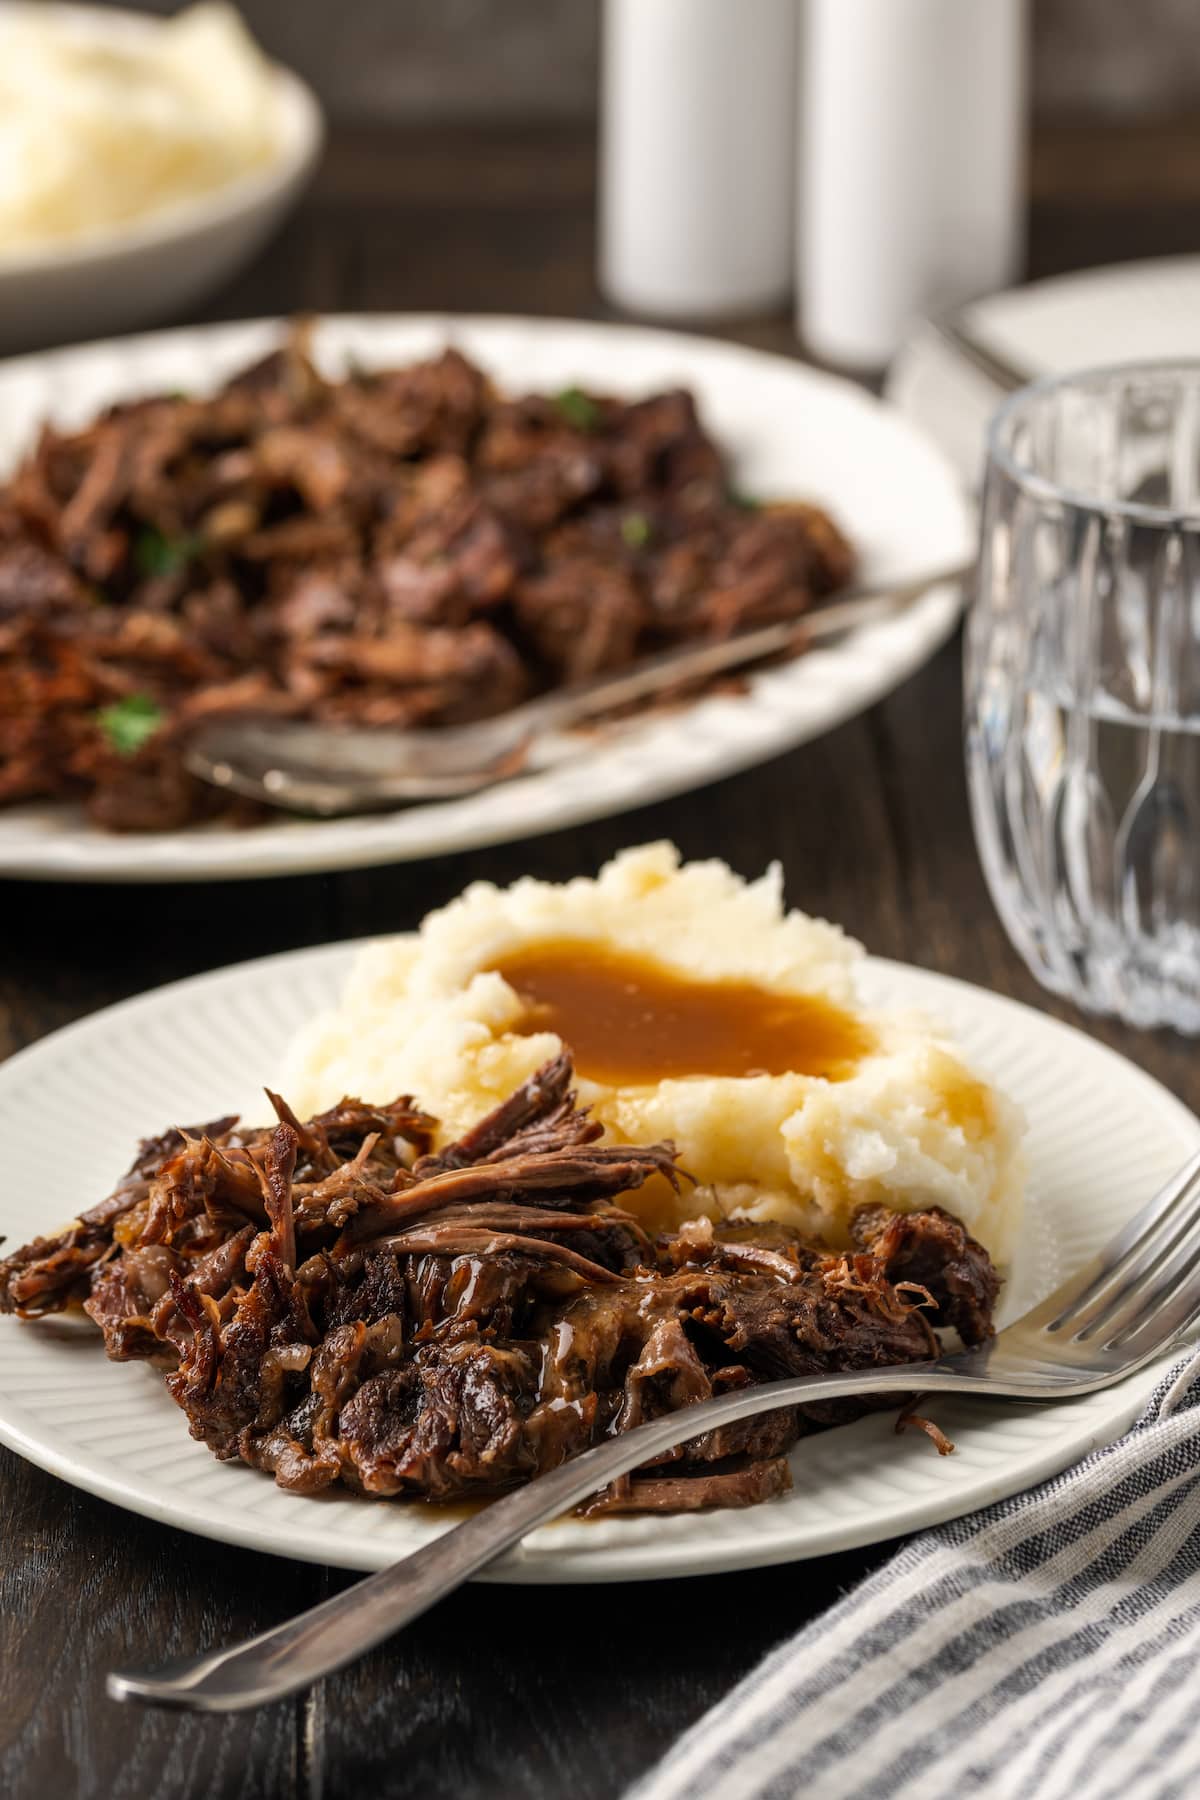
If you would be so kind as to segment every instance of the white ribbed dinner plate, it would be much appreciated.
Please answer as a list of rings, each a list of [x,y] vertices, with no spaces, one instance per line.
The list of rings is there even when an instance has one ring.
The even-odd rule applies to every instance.
[[[917,669],[946,638],[958,614],[959,590],[943,584],[897,616],[750,679],[743,694],[716,696],[591,737],[580,758],[460,800],[323,822],[287,817],[251,829],[205,828],[120,836],[94,829],[76,806],[38,803],[0,811],[0,876],[70,880],[153,881],[228,879],[378,865],[511,841],[631,809],[726,777],[827,731],[872,704]],[[314,338],[317,357],[328,373],[411,361],[454,343],[510,390],[556,391],[573,382],[628,396],[680,385],[693,389],[706,422],[729,452],[742,490],[765,499],[800,495],[829,507],[859,548],[863,581],[897,582],[966,564],[973,550],[973,526],[959,483],[942,454],[909,420],[851,384],[784,358],[696,337],[603,324],[515,318],[383,315],[323,319]],[[279,341],[278,320],[134,336],[0,364],[0,479],[32,441],[43,419],[80,426],[107,403],[155,391],[203,392]]]
[[[220,1113],[253,1097],[277,1073],[291,1033],[338,994],[356,946],[338,945],[263,959],[159,989],[61,1030],[0,1066],[0,1141],[5,1145],[2,1225],[11,1247],[47,1231],[106,1194],[128,1163],[137,1137]],[[508,1582],[592,1581],[680,1576],[788,1561],[877,1541],[971,1511],[1055,1473],[1125,1430],[1156,1378],[1148,1371],[1103,1394],[1048,1406],[939,1399],[928,1408],[955,1442],[954,1455],[941,1458],[921,1432],[897,1436],[887,1413],[805,1439],[792,1454],[793,1491],[745,1511],[562,1522],[539,1530],[492,1572]],[[228,1543],[362,1570],[381,1567],[446,1527],[422,1504],[371,1500],[341,1492],[308,1499],[278,1490],[268,1476],[217,1460],[195,1440],[158,1376],[142,1364],[111,1365],[90,1322],[61,1319],[27,1324],[0,1318],[0,1439],[47,1471],[136,1513]],[[1032,1305],[1106,1239],[1198,1143],[1200,1123],[1158,1083],[1085,1035],[1010,1001],[951,979],[872,959],[859,976],[868,1003],[919,1007],[946,1024],[971,1061],[1022,1104],[1028,1118],[1029,1196],[1020,1255],[1003,1299],[1001,1323]]]

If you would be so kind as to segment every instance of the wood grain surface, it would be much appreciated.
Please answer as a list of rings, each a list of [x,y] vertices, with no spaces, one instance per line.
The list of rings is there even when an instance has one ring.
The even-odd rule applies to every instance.
[[[238,8],[266,52],[300,71],[313,85],[333,117],[346,121],[381,120],[393,125],[476,118],[585,120],[596,109],[601,0],[340,0],[333,32],[328,0],[242,0]],[[1031,98],[1039,117],[1142,118],[1194,111],[1200,92],[1200,49],[1191,0],[1039,0],[1031,9]],[[140,0],[145,10],[167,14],[178,10],[178,0]]]
[[[304,1799],[611,1800],[762,1655],[887,1554],[887,1546],[769,1571],[641,1586],[470,1589],[304,1700],[226,1721],[116,1708],[103,1697],[104,1670],[244,1636],[314,1601],[351,1577],[207,1543],[124,1514],[0,1452],[0,1793],[12,1800],[180,1800],[293,1796]],[[670,835],[688,856],[719,854],[749,877],[778,857],[792,904],[837,920],[877,952],[975,981],[1081,1023],[1041,993],[1007,944],[984,889],[969,828],[961,761],[958,647],[953,644],[888,701],[824,739],[696,795],[529,842],[427,863],[313,878],[174,889],[0,884],[0,1057],[87,1012],[162,981],[276,950],[412,925],[471,880],[588,873],[622,845]],[[436,307],[604,316],[591,279],[593,163],[589,141],[574,133],[358,133],[337,136],[313,194],[258,264],[210,310],[213,318],[305,309]],[[1121,139],[1065,131],[1043,138],[1035,155],[1031,244],[1038,271],[1195,245],[1200,167],[1195,145],[1143,131]],[[1200,1107],[1194,1046],[1091,1021],[1087,1027]],[[795,350],[785,320],[730,330],[744,341]]]

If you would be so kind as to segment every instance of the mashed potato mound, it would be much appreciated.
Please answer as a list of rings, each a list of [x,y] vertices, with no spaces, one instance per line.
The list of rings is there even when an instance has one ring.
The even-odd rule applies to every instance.
[[[278,151],[279,125],[272,73],[235,11],[218,0],[202,0],[167,21],[150,21],[134,35],[104,28],[103,20],[48,6],[13,7],[0,18],[0,250],[21,250],[123,224],[220,187],[269,162]]]
[[[580,1092],[614,1139],[643,1143],[669,1136],[698,1185],[679,1196],[649,1188],[629,1201],[657,1229],[699,1214],[776,1220],[844,1241],[852,1210],[869,1201],[909,1210],[936,1202],[953,1211],[1001,1262],[1011,1258],[1022,1198],[1021,1120],[1014,1105],[970,1073],[933,1025],[912,1013],[870,1012],[857,1003],[855,970],[864,950],[836,927],[784,908],[779,867],[748,884],[719,860],[682,865],[675,847],[661,842],[621,853],[597,877],[556,885],[525,878],[506,890],[481,882],[423,922],[420,933],[376,942],[361,951],[340,1006],[312,1022],[295,1044],[279,1083],[302,1117],[350,1093],[374,1100],[409,1091],[441,1121],[441,1142],[457,1136],[557,1051],[560,1040],[550,1032],[518,1035],[524,1002],[491,965],[531,946],[568,940],[631,953],[700,982],[749,981],[775,994],[816,996],[851,1013],[868,1031],[869,1045],[845,1080],[790,1073],[672,1078],[641,1086],[607,1086],[580,1078]]]

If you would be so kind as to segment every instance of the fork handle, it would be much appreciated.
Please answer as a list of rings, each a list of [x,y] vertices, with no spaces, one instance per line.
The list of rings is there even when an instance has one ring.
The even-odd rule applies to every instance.
[[[241,1711],[280,1699],[339,1669],[400,1629],[514,1546],[530,1532],[656,1454],[722,1424],[801,1402],[845,1396],[953,1389],[996,1392],[996,1381],[963,1370],[975,1357],[956,1357],[883,1369],[795,1378],[730,1393],[648,1422],[594,1448],[508,1494],[386,1568],[299,1615],[239,1645],[171,1663],[156,1672],[111,1672],[106,1680],[110,1697],[206,1712]],[[1031,1389],[1034,1396],[1051,1399],[1044,1381]]]

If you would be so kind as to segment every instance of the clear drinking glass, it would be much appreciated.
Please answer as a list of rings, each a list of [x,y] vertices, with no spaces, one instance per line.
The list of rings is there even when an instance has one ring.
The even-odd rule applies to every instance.
[[[1200,1032],[1200,364],[1160,363],[1113,368],[1040,383],[1014,396],[997,415],[989,436],[977,595],[968,625],[966,663],[966,756],[974,827],[990,891],[1012,941],[1041,982],[1092,1011],[1116,1013],[1132,1023]]]

